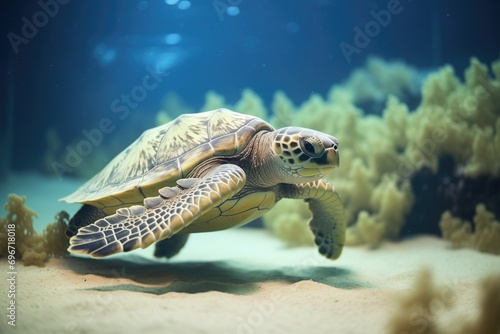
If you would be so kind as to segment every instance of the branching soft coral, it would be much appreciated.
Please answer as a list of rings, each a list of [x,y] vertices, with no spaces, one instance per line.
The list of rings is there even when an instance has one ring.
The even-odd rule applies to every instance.
[[[372,247],[378,246],[384,239],[394,239],[398,237],[401,229],[404,224],[404,218],[411,208],[413,198],[410,187],[408,182],[404,182],[401,187],[397,186],[395,180],[388,177],[382,180],[371,192],[370,201],[370,207],[372,214],[364,210],[359,212],[356,222],[352,227],[348,229],[347,240],[347,245],[367,244]]]
[[[55,215],[56,221],[46,226],[43,232],[43,235],[45,243],[45,249],[49,257],[60,257],[68,254],[67,249],[69,245],[67,236],[66,235],[66,231],[69,220],[69,214],[65,211],[61,211]]]
[[[31,251],[43,254],[44,253],[42,237],[38,235],[33,226],[33,219],[39,216],[34,211],[25,206],[26,198],[11,194],[8,198],[8,202],[6,203],[4,209],[8,212],[6,218],[0,218],[1,233],[2,237],[1,255],[5,257],[7,249],[7,226],[15,226],[15,244],[16,254],[19,254],[23,258],[25,253],[27,253]]]
[[[224,107],[226,107],[226,104],[225,99],[222,95],[218,94],[214,91],[208,91],[205,96],[205,103],[201,109],[202,111],[213,110]]]
[[[38,234],[33,226],[33,218],[38,216],[36,213],[25,205],[26,198],[11,194],[8,198],[5,208],[8,213],[5,218],[0,218],[0,257],[7,255],[7,248],[8,241],[7,234],[8,226],[15,226],[15,255],[26,265],[32,265],[43,266],[50,256],[58,257],[67,254],[68,240],[65,236],[65,232],[69,215],[63,211],[56,215],[56,222],[48,225],[42,235]]]
[[[292,101],[289,99],[283,91],[277,91],[274,95],[273,101],[271,109],[272,109],[272,115],[271,122],[276,128],[280,128],[288,126],[292,124],[295,108]]]
[[[480,313],[477,319],[466,324],[459,333],[461,334],[477,333],[486,334],[496,334],[500,333],[500,317],[498,316],[500,313],[500,276],[494,276],[486,279],[482,282],[482,296],[480,306]]]
[[[449,240],[454,247],[467,247],[477,249],[480,251],[496,254],[500,254],[500,222],[496,221],[493,214],[486,210],[484,205],[480,204],[476,206],[476,214],[474,218],[474,231],[472,231],[472,226],[470,222],[464,221],[458,218],[454,218],[449,211],[444,212],[439,223],[444,239]]]
[[[491,334],[496,334],[500,333],[500,293],[500,276],[494,276],[484,279],[481,286],[482,292],[479,309],[479,314],[477,318],[464,324],[462,315],[456,313],[453,306],[458,293],[448,286],[437,287],[433,282],[430,271],[422,270],[417,278],[415,283],[409,292],[398,296],[397,309],[388,322],[388,333],[419,333],[436,334],[447,333],[468,334],[472,333]],[[440,321],[449,311],[456,320],[452,327],[440,325]]]
[[[259,117],[263,119],[266,118],[266,110],[263,103],[262,99],[252,90],[247,88],[243,90],[241,99],[234,107],[235,111]]]
[[[461,83],[455,76],[453,69],[449,65],[429,77],[422,89],[422,103],[410,117],[412,126],[408,130],[410,141],[405,153],[406,159],[411,160],[416,169],[425,166],[437,170],[438,157],[442,154],[450,154],[461,165],[466,176],[475,177],[482,174],[486,174],[496,176],[500,176],[500,162],[496,156],[500,149],[500,77],[490,78],[488,74],[488,68],[476,59],[472,59],[470,67],[465,72],[466,83]],[[498,62],[493,64],[492,68],[498,67]]]
[[[286,240],[288,244],[293,246],[308,245],[314,245],[313,235],[306,223],[311,219],[311,214],[305,203],[299,203],[295,200],[288,199],[284,199],[276,204],[276,209],[274,209],[264,216],[264,225],[275,235],[282,240]]]
[[[418,95],[420,86],[420,77],[417,70],[402,62],[388,62],[380,58],[374,57],[370,57],[367,61],[364,67],[354,70],[347,80],[341,85],[347,88],[352,92],[354,103],[365,106],[372,111],[378,112],[389,95],[394,95],[401,99],[406,99]]]
[[[455,298],[449,289],[444,289],[440,290],[433,285],[431,274],[429,270],[422,270],[419,274],[414,285],[408,294],[403,294],[398,297],[398,309],[393,315],[388,324],[389,333],[416,333],[435,334],[439,333],[436,324],[436,319],[439,314],[435,314],[436,305],[439,304],[440,309],[444,310],[452,305]]]

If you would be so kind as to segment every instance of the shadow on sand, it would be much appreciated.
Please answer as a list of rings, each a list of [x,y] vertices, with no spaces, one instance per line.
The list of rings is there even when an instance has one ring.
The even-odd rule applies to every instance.
[[[172,292],[180,292],[192,294],[213,291],[237,295],[244,295],[251,294],[257,290],[260,284],[268,281],[293,283],[310,280],[337,288],[344,289],[353,289],[368,286],[354,279],[348,270],[331,266],[310,266],[280,267],[270,270],[253,266],[249,268],[237,263],[225,261],[213,262],[178,262],[166,263],[133,256],[126,259],[99,259],[70,257],[65,259],[65,266],[77,273],[83,275],[94,275],[109,278],[109,285],[97,286],[89,289],[101,291],[132,291],[160,295]],[[128,280],[127,284],[114,284],[119,280]]]

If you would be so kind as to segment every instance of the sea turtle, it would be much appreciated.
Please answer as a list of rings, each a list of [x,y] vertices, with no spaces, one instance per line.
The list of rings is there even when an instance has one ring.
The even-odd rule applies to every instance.
[[[188,233],[219,230],[242,225],[264,214],[281,198],[303,199],[308,203],[313,216],[309,223],[320,253],[331,259],[340,257],[345,237],[345,214],[340,197],[333,187],[323,176],[339,165],[338,142],[336,138],[314,130],[297,127],[287,127],[276,130],[262,119],[224,109],[182,115],[168,123],[148,130],[116,157],[101,171],[72,194],[61,200],[70,203],[83,203],[82,207],[71,220],[66,234],[70,237],[69,252],[102,257],[139,248],[145,248],[157,241],[155,255],[169,257],[175,255],[185,244]]]

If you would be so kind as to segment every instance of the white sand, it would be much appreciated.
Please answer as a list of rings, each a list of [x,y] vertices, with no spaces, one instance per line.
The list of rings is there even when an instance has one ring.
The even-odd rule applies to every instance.
[[[434,314],[416,317],[438,317],[440,325],[451,333],[464,322],[475,317],[478,311],[479,283],[484,277],[500,273],[500,257],[481,253],[473,250],[450,250],[445,242],[436,238],[422,237],[400,243],[388,243],[376,251],[363,248],[346,248],[338,261],[324,260],[313,247],[287,248],[263,230],[237,229],[222,232],[192,235],[186,247],[179,256],[169,262],[151,259],[152,248],[101,260],[74,257],[50,260],[45,268],[17,266],[16,299],[16,328],[7,325],[7,286],[4,278],[0,285],[0,308],[3,313],[0,324],[0,333],[316,333],[385,333],[388,320],[398,306],[395,295],[409,291],[418,272],[424,267],[431,268],[437,286],[443,295],[435,300],[439,307],[440,298],[452,298],[455,304],[451,310],[436,308]],[[34,208],[39,204],[35,198],[28,198],[28,205]],[[3,260],[0,266],[5,278],[9,269]],[[56,204],[52,204],[54,212],[61,208]]]

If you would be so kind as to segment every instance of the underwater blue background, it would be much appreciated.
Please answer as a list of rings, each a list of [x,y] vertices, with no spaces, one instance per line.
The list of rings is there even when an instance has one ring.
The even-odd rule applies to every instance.
[[[63,144],[81,136],[81,130],[95,128],[103,117],[109,117],[134,139],[148,124],[134,124],[133,117],[120,121],[111,104],[123,94],[130,94],[132,88],[141,84],[151,69],[161,75],[162,82],[131,110],[152,123],[166,92],[175,92],[191,107],[197,110],[202,106],[206,91],[213,90],[226,97],[228,104],[239,100],[243,88],[250,87],[269,105],[274,92],[281,89],[298,105],[313,93],[326,94],[331,85],[345,79],[353,69],[361,67],[370,55],[401,60],[426,72],[446,64],[452,64],[460,75],[473,55],[487,63],[498,57],[500,24],[498,6],[494,1],[400,0],[398,7],[399,12],[357,53],[351,53],[349,62],[340,48],[341,43],[355,44],[355,27],[363,28],[374,19],[372,11],[386,10],[391,1],[343,1],[325,0],[303,1],[260,1],[238,0],[202,1],[61,1],[52,11],[56,13],[26,42],[13,46],[8,33],[22,35],[23,16],[33,23],[33,16],[42,10],[40,2],[6,0],[1,4],[2,48],[2,129],[12,132],[10,168],[16,170],[39,169],[46,143],[43,138],[48,128],[55,126]],[[9,121],[5,111],[14,110]],[[46,5],[55,1],[40,1]]]

